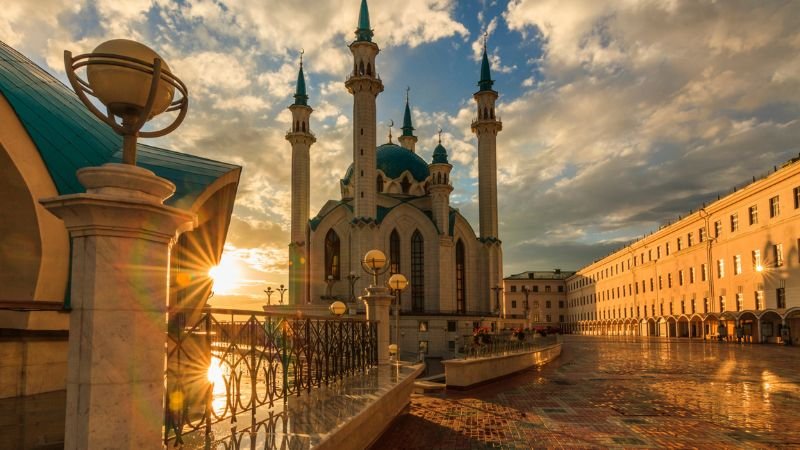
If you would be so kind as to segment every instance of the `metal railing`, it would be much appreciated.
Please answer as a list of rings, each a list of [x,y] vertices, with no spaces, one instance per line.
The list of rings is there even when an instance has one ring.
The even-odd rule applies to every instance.
[[[256,428],[261,426],[255,412],[260,407],[272,407],[274,403],[341,379],[346,376],[367,371],[377,365],[377,330],[375,322],[346,318],[321,318],[225,309],[204,309],[197,319],[171,326],[168,340],[167,385],[165,416],[165,443],[183,444],[186,436],[193,433],[192,441],[201,440],[208,443],[214,440],[212,425],[228,420],[232,426]]]
[[[526,334],[522,341],[510,333],[484,334],[488,337],[477,338],[472,335],[465,335],[462,339],[463,344],[459,350],[458,359],[465,359],[483,357],[497,356],[514,353],[531,351],[553,345],[560,342],[560,335],[554,335],[543,336]]]

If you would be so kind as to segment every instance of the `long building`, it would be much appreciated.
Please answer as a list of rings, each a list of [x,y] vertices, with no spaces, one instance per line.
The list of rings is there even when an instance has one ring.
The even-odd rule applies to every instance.
[[[790,337],[796,342],[800,339],[800,176],[800,158],[795,158],[766,176],[611,254],[579,270],[566,281],[567,305],[565,327],[573,333],[612,335],[639,335],[712,339],[722,336],[727,339],[735,338],[738,331],[746,342],[781,342]]]

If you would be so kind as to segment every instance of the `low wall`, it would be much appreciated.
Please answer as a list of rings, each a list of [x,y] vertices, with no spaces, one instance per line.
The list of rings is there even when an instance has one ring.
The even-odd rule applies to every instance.
[[[360,450],[365,449],[375,442],[391,423],[409,404],[414,382],[418,375],[422,373],[425,365],[419,364],[413,372],[380,396],[377,396],[371,404],[328,435],[315,449],[320,450]]]
[[[471,359],[448,360],[444,361],[446,381],[447,388],[464,389],[495,379],[500,378],[533,366],[543,365],[559,356],[561,352],[561,342],[551,346],[526,352],[512,353],[499,356],[494,356]]]
[[[26,337],[0,338],[0,398],[4,398],[33,395],[41,393],[64,390],[66,386],[67,358],[68,341],[66,337],[57,336],[52,338],[48,337]]]

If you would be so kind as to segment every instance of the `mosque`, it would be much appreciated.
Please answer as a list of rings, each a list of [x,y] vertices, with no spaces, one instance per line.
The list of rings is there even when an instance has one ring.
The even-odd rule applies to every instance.
[[[478,140],[479,178],[479,234],[449,201],[453,189],[447,151],[440,141],[428,162],[420,156],[407,97],[401,136],[377,146],[376,99],[385,87],[377,72],[376,58],[380,50],[373,37],[366,0],[362,0],[355,39],[349,46],[353,56],[352,70],[344,85],[353,97],[353,134],[352,161],[340,182],[341,198],[328,200],[314,217],[310,217],[310,147],[317,140],[311,130],[311,113],[301,61],[293,104],[289,107],[294,122],[286,137],[292,147],[291,239],[290,247],[290,302],[295,305],[322,304],[339,299],[353,303],[369,284],[369,278],[361,269],[360,258],[373,247],[382,250],[389,257],[389,270],[385,275],[402,272],[410,282],[402,296],[401,309],[407,319],[413,319],[417,330],[427,329],[426,317],[452,316],[448,322],[493,315],[496,309],[492,289],[502,283],[502,250],[499,238],[496,169],[496,138],[503,125],[494,112],[498,94],[493,87],[487,53],[484,47],[478,92],[473,95],[477,112],[471,127]],[[465,328],[474,324],[474,320],[462,320]]]

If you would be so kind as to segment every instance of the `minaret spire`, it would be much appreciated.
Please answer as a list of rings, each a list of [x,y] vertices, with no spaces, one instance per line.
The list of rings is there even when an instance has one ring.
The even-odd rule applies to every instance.
[[[409,100],[410,87],[407,87],[406,92],[406,100],[402,130],[402,134],[399,139],[401,145],[405,148],[413,152],[415,151],[415,145],[418,137],[414,136],[414,128],[412,122]]]
[[[308,94],[307,96],[303,68],[303,58],[304,50],[301,49],[300,56],[300,65],[296,85],[296,90],[294,96],[295,102],[292,104],[307,106]]]
[[[479,83],[480,91],[491,91],[494,82],[491,78],[490,68],[488,56],[487,51],[487,44],[488,34],[484,32],[484,42],[482,59],[481,68],[481,75]]]
[[[373,36],[373,32],[370,25],[370,21],[368,8],[366,0],[362,0],[360,8],[358,23],[358,27],[355,33],[356,35],[356,40],[359,41],[371,42]]]

